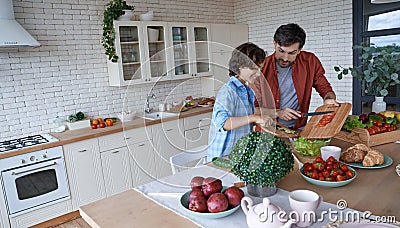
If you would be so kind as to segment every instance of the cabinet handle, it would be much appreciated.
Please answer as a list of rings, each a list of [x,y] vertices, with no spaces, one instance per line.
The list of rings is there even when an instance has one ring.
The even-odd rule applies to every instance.
[[[115,151],[111,152],[113,153],[119,153],[119,150]]]
[[[131,137],[126,137],[125,140],[127,140],[131,139]]]
[[[205,130],[206,129],[200,128],[198,129],[201,131]]]
[[[140,147],[144,146],[146,144],[142,143],[144,144],[137,145]]]
[[[174,130],[172,129],[167,129],[166,131],[168,132]]]
[[[80,152],[86,152],[88,150],[85,149],[83,150],[79,150],[78,152],[82,153]]]

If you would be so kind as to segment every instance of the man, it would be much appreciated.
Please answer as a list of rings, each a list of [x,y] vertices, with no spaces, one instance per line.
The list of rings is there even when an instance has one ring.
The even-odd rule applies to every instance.
[[[255,101],[256,113],[262,112],[277,118],[279,122],[290,128],[296,129],[304,126],[307,122],[307,118],[301,118],[301,112],[308,113],[313,87],[323,99],[325,104],[339,105],[336,100],[336,96],[330,84],[324,75],[325,71],[319,60],[313,53],[302,51],[306,37],[305,31],[298,25],[292,23],[280,26],[276,31],[274,37],[274,45],[275,49],[274,53],[266,58],[265,64],[262,70],[264,77],[260,77],[252,87],[255,92],[257,100]]]

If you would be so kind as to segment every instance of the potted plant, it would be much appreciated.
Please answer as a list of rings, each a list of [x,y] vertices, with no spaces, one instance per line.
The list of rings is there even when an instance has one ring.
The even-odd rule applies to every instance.
[[[338,74],[337,76],[340,81],[343,76],[351,72],[352,76],[358,78],[362,83],[362,85],[366,94],[374,96],[376,100],[382,100],[388,93],[388,88],[400,84],[399,76],[400,68],[400,54],[394,52],[394,48],[389,46],[385,47],[377,47],[373,44],[362,44],[353,46],[353,49],[360,50],[359,58],[361,59],[361,65],[353,68],[352,67],[346,68],[339,66],[335,66],[334,69]]]
[[[118,58],[115,48],[115,32],[113,24],[113,21],[117,19],[119,17],[125,14],[124,10],[134,10],[136,6],[127,5],[126,1],[122,0],[112,0],[107,4],[107,8],[104,12],[103,25],[103,36],[101,42],[103,46],[105,49],[105,53],[112,62],[117,62]]]
[[[252,132],[238,140],[235,145],[229,156],[232,165],[231,172],[233,173],[242,180],[246,182],[249,194],[260,197],[265,197],[273,194],[277,191],[275,185],[293,169],[294,165],[294,160],[289,146],[281,139],[270,133],[264,132]]]

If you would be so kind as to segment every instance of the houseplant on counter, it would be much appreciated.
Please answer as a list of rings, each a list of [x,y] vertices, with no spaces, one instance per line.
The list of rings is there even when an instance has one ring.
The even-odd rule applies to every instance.
[[[107,8],[104,12],[103,25],[103,36],[101,42],[106,51],[105,53],[112,62],[117,62],[118,58],[115,48],[115,32],[113,24],[113,21],[119,19],[117,18],[125,14],[124,10],[134,10],[136,6],[127,5],[126,1],[122,0],[112,0],[107,4]]]
[[[362,44],[353,46],[353,49],[360,50],[360,54],[359,57],[361,61],[361,65],[353,68],[352,67],[346,68],[339,66],[335,66],[334,69],[338,74],[337,76],[340,81],[343,76],[351,72],[352,76],[358,78],[362,83],[365,93],[369,95],[375,96],[375,101],[383,101],[383,97],[388,96],[388,88],[400,84],[399,76],[400,68],[400,54],[394,52],[394,48],[390,46],[384,47],[377,47],[373,44]],[[376,112],[384,111],[386,108],[386,104],[382,103],[381,107],[377,107],[377,103],[373,103],[373,111]]]
[[[252,132],[238,140],[235,145],[229,156],[232,164],[232,172],[243,181],[245,181],[247,185],[248,194],[260,197],[270,196],[276,192],[276,184],[290,172],[294,166],[294,159],[291,153],[290,147],[281,139],[269,133],[263,132]]]

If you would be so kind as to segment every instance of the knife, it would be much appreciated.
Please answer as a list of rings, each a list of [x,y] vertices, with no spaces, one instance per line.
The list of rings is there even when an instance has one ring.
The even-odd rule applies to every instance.
[[[312,116],[322,115],[334,112],[335,111],[325,111],[321,112],[313,112],[305,113],[301,113],[301,117],[305,117]]]

